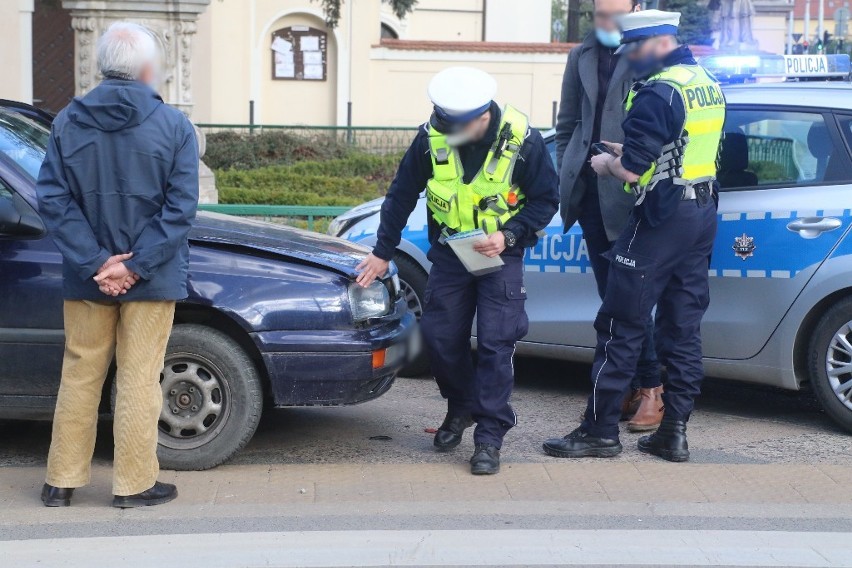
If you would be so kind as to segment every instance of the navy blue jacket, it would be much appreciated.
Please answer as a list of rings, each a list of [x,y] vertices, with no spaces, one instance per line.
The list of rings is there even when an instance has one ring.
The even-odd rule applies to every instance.
[[[621,164],[628,170],[641,176],[661,154],[663,146],[672,142],[681,135],[685,119],[685,110],[681,96],[670,85],[660,82],[651,82],[640,90],[636,95],[632,106],[623,123],[625,137]],[[652,226],[658,226],[666,220],[677,210],[682,193],[678,190],[673,190],[673,184],[670,178],[659,182],[637,209],[637,213]],[[669,67],[678,64],[697,64],[688,46],[681,46],[668,55],[663,65]]]
[[[518,237],[518,244],[511,249],[506,249],[505,254],[522,255],[524,248],[534,246],[538,239],[536,233],[548,225],[559,207],[558,178],[550,155],[540,133],[534,129],[530,129],[528,137],[523,145],[512,176],[512,182],[519,187],[526,197],[522,210],[505,224],[505,228],[512,231]],[[381,220],[373,255],[386,260],[392,259],[401,238],[401,233],[417,203],[418,198],[433,175],[429,146],[428,127],[424,125],[403,157],[396,176],[389,189],[381,210]],[[470,183],[483,166],[487,155],[497,136],[501,113],[496,103],[491,103],[491,121],[487,134],[482,140],[459,147],[459,153],[464,171],[464,183]],[[440,236],[440,230],[430,213],[428,220],[430,242],[434,247]]]
[[[107,79],[83,97],[74,99],[55,119],[36,189],[42,218],[63,256],[64,298],[75,300],[108,300],[92,279],[101,265],[112,255],[130,252],[135,256],[124,264],[140,276],[140,280],[120,301],[147,300],[177,300],[187,297],[188,234],[195,216],[198,198],[198,150],[195,132],[188,119],[178,110],[165,104],[151,88],[139,82]]]

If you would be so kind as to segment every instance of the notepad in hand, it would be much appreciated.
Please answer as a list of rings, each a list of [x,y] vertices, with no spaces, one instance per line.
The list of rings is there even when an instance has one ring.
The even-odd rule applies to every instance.
[[[459,233],[447,238],[447,243],[468,271],[474,275],[479,276],[500,270],[504,263],[500,256],[490,258],[474,250],[473,246],[478,242],[485,240],[487,236],[481,228],[475,230]]]

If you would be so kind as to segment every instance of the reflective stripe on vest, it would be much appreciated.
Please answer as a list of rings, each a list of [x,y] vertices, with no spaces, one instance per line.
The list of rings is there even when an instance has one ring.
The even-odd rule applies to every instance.
[[[482,167],[470,184],[464,184],[464,172],[457,149],[447,144],[447,137],[430,126],[429,133],[430,153],[434,175],[427,184],[427,205],[433,217],[446,235],[481,228],[487,233],[496,231],[523,207],[524,196],[520,189],[512,186],[512,176],[519,153],[528,132],[529,122],[527,116],[508,105],[502,112],[497,139],[490,150]],[[500,136],[505,131],[509,137]]]
[[[666,69],[630,89],[624,108],[629,111],[636,95],[644,86],[653,82],[662,82],[671,86],[681,97],[685,111],[685,120],[679,140],[663,148],[663,156],[641,176],[636,189],[626,185],[625,189],[642,195],[662,179],[673,178],[676,185],[688,186],[704,181],[712,181],[716,177],[718,151],[725,119],[725,101],[719,83],[700,65],[677,65]]]

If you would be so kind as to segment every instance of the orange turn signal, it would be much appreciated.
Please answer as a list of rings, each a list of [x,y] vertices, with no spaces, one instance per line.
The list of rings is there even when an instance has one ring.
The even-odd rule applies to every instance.
[[[372,365],[373,369],[377,369],[382,367],[385,365],[386,349],[381,349],[372,352]]]

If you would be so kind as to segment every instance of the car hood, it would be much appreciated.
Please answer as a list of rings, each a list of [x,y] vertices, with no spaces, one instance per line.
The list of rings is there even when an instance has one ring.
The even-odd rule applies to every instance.
[[[356,274],[355,268],[370,251],[370,249],[345,240],[321,234],[280,225],[207,212],[199,212],[189,238],[190,242],[197,245],[228,246],[238,247],[271,253],[303,263],[319,266],[334,270],[353,278]]]

